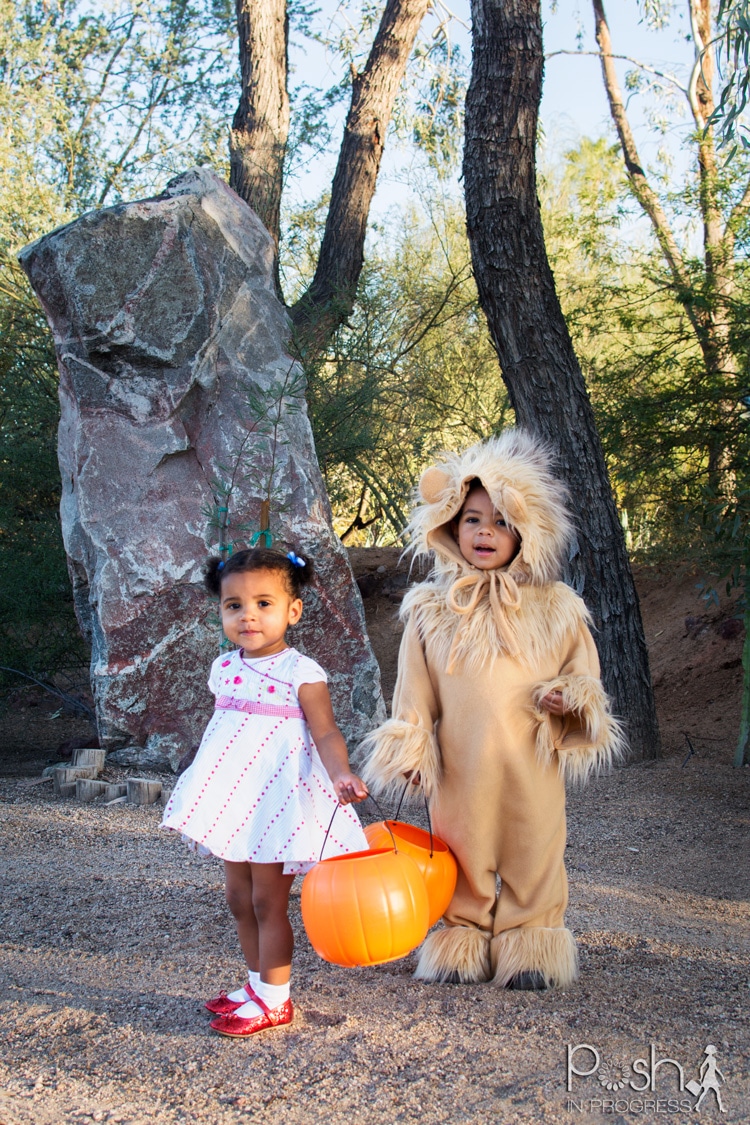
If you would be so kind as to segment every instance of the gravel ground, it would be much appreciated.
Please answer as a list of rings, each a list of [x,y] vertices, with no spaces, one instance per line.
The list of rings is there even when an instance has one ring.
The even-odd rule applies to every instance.
[[[750,1117],[748,1020],[750,929],[747,840],[750,773],[697,756],[626,768],[571,797],[569,863],[571,886],[569,923],[581,942],[581,980],[567,992],[513,993],[491,986],[429,986],[412,980],[413,957],[378,968],[347,970],[322,963],[306,943],[296,895],[292,901],[297,944],[293,992],[298,1014],[292,1026],[243,1043],[220,1038],[209,1030],[204,998],[243,979],[234,933],[223,899],[221,866],[189,855],[176,838],[158,832],[159,808],[101,807],[60,800],[22,778],[2,781],[2,885],[0,1121],[3,1125],[56,1125],[80,1120],[219,1124],[283,1118],[286,1123],[450,1123],[690,1120],[694,1097],[678,1091],[674,1066],[657,1069],[655,1093],[609,1092],[602,1083],[639,1058],[673,1058],[684,1067],[684,1081],[695,1080],[708,1043],[716,1045],[725,1113],[719,1116],[714,1093],[709,1093],[700,1113],[729,1123]],[[601,1057],[600,1071],[566,1088],[566,1044],[595,1046]],[[572,1057],[577,1070],[589,1070],[595,1057],[581,1050]]]
[[[634,764],[570,796],[568,868],[572,887],[568,923],[579,939],[582,977],[568,992],[516,993],[485,986],[434,986],[413,981],[414,957],[372,969],[342,969],[321,962],[306,943],[296,892],[291,913],[297,937],[293,981],[297,1017],[291,1026],[245,1042],[220,1038],[209,1030],[204,998],[244,978],[233,926],[223,900],[221,864],[189,855],[177,838],[157,830],[161,808],[105,807],[55,799],[46,785],[32,784],[59,742],[81,732],[42,698],[23,692],[0,725],[0,1031],[0,1125],[62,1125],[83,1121],[212,1125],[284,1119],[285,1125],[435,1125],[580,1122],[745,1121],[750,1120],[750,867],[748,849],[750,770],[730,766],[736,730],[741,638],[727,626],[727,612],[695,610],[694,577],[643,573],[640,584],[666,756],[655,762]],[[364,590],[369,629],[384,675],[385,695],[391,694],[399,632],[393,616],[406,580],[393,552],[352,552],[358,574],[370,576]],[[675,1065],[664,1064],[650,1081],[650,1062],[670,1057],[683,1067],[684,1084],[697,1081],[707,1045],[715,1045],[724,1114],[710,1091],[693,1119],[696,1096],[679,1089]],[[596,1072],[566,1081],[568,1050],[576,1070]],[[688,758],[686,735],[697,751]]]

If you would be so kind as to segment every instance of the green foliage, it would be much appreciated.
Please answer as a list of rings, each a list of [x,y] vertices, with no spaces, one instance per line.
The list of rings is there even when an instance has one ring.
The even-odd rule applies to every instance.
[[[320,463],[334,510],[336,530],[350,543],[394,542],[406,523],[409,497],[430,453],[480,440],[509,422],[510,411],[474,286],[461,210],[456,205],[428,218],[411,212],[392,224],[395,233],[373,239],[360,284],[357,307],[350,324],[338,332],[326,356],[308,375],[308,402]]]
[[[700,516],[698,529],[706,540],[710,562],[707,574],[701,584],[704,599],[718,602],[721,591],[727,594],[738,588],[741,594],[735,609],[743,616],[745,635],[742,660],[744,676],[740,728],[734,759],[736,768],[750,763],[750,445],[746,426],[742,450],[743,456],[735,477],[735,488],[731,497],[707,494]]]
[[[727,161],[735,155],[739,146],[750,150],[750,135],[746,122],[741,119],[747,107],[750,94],[750,0],[719,0],[717,15],[717,25],[721,33],[719,61],[722,65],[723,83],[718,104],[709,122],[709,126],[716,127],[720,146],[728,149]]]
[[[540,187],[547,243],[564,311],[591,395],[618,505],[626,516],[633,550],[641,556],[671,554],[711,557],[708,537],[697,538],[685,512],[703,512],[710,492],[709,449],[716,444],[722,451],[727,479],[735,479],[745,459],[747,379],[738,384],[732,372],[709,373],[684,301],[677,295],[657,250],[634,227],[633,212],[618,152],[605,141],[584,141],[559,166],[543,171]],[[750,340],[746,326],[750,295],[746,270],[738,269],[732,311],[732,349],[747,372]],[[690,300],[708,306],[712,297],[701,261],[688,261],[693,283]],[[694,201],[692,187],[672,199],[672,205],[687,214]],[[737,247],[743,249],[745,234],[739,229]],[[726,195],[730,200],[737,186],[727,184]]]
[[[31,235],[28,211],[45,220],[115,201],[126,192],[149,190],[189,164],[215,159],[223,142],[226,117],[236,96],[236,69],[228,14],[221,5],[199,0],[119,0],[104,9],[84,0],[0,0],[0,111],[1,199],[15,202],[20,240]]]
[[[59,481],[56,454],[56,437],[59,414],[53,356],[37,305],[20,288],[11,294],[0,292],[0,338],[13,341],[14,348],[0,348],[0,554],[2,558],[0,585],[0,665],[47,679],[62,668],[74,673],[85,661],[85,649],[73,619],[71,588],[62,547],[58,515]],[[6,671],[0,677],[1,684],[18,686],[18,678]]]

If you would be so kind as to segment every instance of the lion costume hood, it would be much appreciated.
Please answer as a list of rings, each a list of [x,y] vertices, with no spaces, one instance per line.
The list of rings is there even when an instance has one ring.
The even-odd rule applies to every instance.
[[[495,508],[522,539],[519,551],[504,570],[516,584],[542,585],[558,579],[573,535],[572,523],[565,507],[568,495],[565,485],[550,473],[551,457],[546,447],[530,434],[516,428],[459,453],[444,453],[438,462],[423,473],[418,485],[418,498],[407,531],[411,541],[409,549],[417,556],[434,552],[436,573],[455,579],[462,573],[477,572],[461,555],[453,533],[453,522],[459,514],[472,484],[478,480],[486,490]]]
[[[433,570],[429,580],[414,587],[403,600],[402,618],[422,609],[422,637],[426,641],[428,630],[448,673],[460,664],[473,671],[502,651],[528,665],[536,663],[542,651],[559,645],[562,634],[590,619],[582,602],[558,580],[574,532],[566,507],[567,489],[550,471],[551,455],[540,441],[522,430],[511,430],[459,453],[447,453],[423,473],[418,486],[418,496],[407,531],[414,556],[432,555]],[[481,571],[463,558],[454,535],[454,524],[470,488],[479,480],[496,508],[521,540],[517,553],[505,567]]]

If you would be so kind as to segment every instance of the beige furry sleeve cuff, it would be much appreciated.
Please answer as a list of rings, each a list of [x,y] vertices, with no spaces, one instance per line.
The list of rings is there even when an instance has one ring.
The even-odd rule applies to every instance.
[[[375,795],[395,799],[403,792],[407,774],[420,773],[421,789],[428,799],[434,795],[440,782],[442,767],[440,752],[434,732],[439,710],[414,613],[407,620],[399,652],[398,673],[392,708],[393,717],[367,736],[359,748],[357,758],[365,761],[360,770],[363,780]],[[409,786],[406,799],[420,795],[419,786]]]
[[[560,773],[567,782],[579,785],[585,784],[590,776],[606,771],[623,758],[627,746],[622,723],[612,715],[609,700],[600,682],[598,656],[589,630],[583,626],[557,678],[537,684],[533,692],[533,702],[538,726],[536,738],[537,754],[542,762],[552,762],[556,756]],[[553,715],[540,707],[541,700],[551,691],[561,691],[565,715]]]

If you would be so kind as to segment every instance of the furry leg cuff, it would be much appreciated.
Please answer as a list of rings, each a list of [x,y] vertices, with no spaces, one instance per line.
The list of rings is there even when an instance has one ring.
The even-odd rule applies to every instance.
[[[490,952],[490,933],[469,926],[448,926],[429,933],[422,945],[418,964],[414,974],[416,978],[431,982],[470,983],[488,981],[491,975]]]
[[[547,987],[567,987],[578,977],[578,960],[576,943],[572,934],[567,928],[533,927],[520,927],[499,933],[491,940],[491,960],[494,983],[504,988],[513,977],[524,971],[539,972],[544,976]]]
[[[401,796],[405,780],[404,774],[420,772],[421,778],[421,787],[428,798],[435,793],[441,776],[440,754],[434,734],[422,727],[401,720],[391,719],[365,737],[358,750],[358,758],[368,757],[360,773],[367,787],[378,796],[383,796],[394,800]],[[414,792],[415,797],[419,792],[419,786],[409,786]]]

